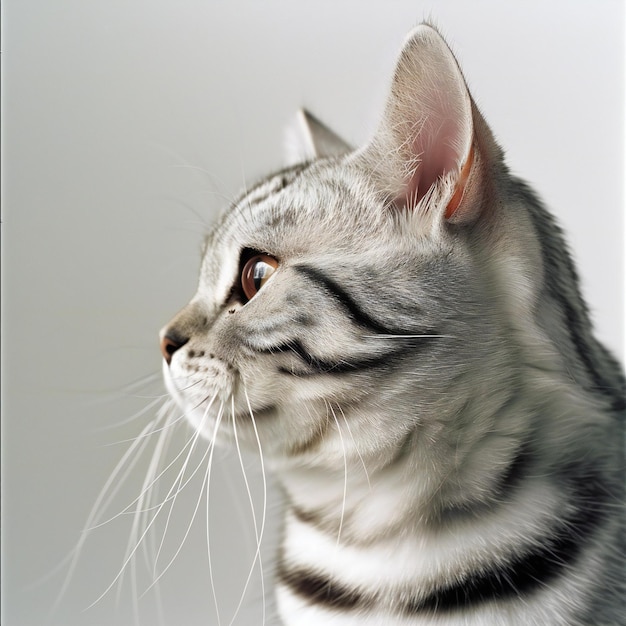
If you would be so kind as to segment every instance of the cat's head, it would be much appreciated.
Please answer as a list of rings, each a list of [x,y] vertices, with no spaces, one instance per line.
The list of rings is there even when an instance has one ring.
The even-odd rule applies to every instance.
[[[518,257],[531,258],[536,251],[522,219],[514,224],[518,238],[503,234],[502,225],[515,211],[501,209],[507,179],[500,153],[472,100],[455,59],[440,35],[430,26],[420,26],[409,35],[397,64],[382,122],[368,145],[354,151],[309,115],[303,115],[304,143],[308,159],[270,177],[242,195],[226,213],[206,241],[197,293],[161,332],[167,388],[193,424],[211,439],[220,420],[219,434],[254,444],[258,432],[264,452],[274,457],[309,463],[341,464],[347,458],[391,455],[410,433],[421,432],[425,441],[436,441],[445,423],[447,436],[457,438],[465,426],[454,423],[463,406],[494,381],[505,378],[515,350],[506,337],[509,330],[506,309],[527,296],[533,264],[516,263],[513,274],[501,266]],[[500,401],[495,393],[483,402]]]

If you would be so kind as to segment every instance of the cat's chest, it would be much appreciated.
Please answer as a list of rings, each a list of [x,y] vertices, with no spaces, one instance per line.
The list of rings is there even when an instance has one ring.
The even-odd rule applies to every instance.
[[[340,527],[334,529],[324,525],[324,520],[290,507],[286,516],[283,541],[277,568],[277,600],[281,615],[286,625],[331,624],[346,626],[354,624],[473,624],[477,626],[499,623],[509,613],[506,624],[536,624],[545,618],[530,615],[517,597],[499,607],[484,599],[481,588],[498,586],[501,578],[511,576],[499,564],[514,559],[521,532],[529,542],[537,541],[563,504],[558,494],[546,483],[538,480],[530,489],[522,489],[512,501],[480,521],[462,520],[453,525],[436,529],[404,520],[402,528],[359,540]],[[444,621],[433,622],[433,611],[440,611]],[[379,501],[379,509],[385,509],[385,502]],[[391,516],[394,512],[391,507],[386,513]]]

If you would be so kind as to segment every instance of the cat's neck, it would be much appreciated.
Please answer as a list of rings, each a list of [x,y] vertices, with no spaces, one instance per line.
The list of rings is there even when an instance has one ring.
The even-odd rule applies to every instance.
[[[308,521],[332,535],[338,536],[344,533],[348,536],[386,533],[404,519],[403,510],[408,504],[427,499],[427,494],[422,492],[425,485],[417,481],[409,481],[409,475],[413,463],[409,456],[402,453],[386,467],[374,469],[368,468],[365,460],[346,460],[345,467],[340,469],[329,469],[318,467],[293,466],[287,471],[278,473],[278,478],[286,493],[289,513],[302,521]],[[411,486],[412,495],[407,494],[407,485]]]
[[[543,478],[576,460],[581,453],[572,446],[568,424],[581,423],[580,411],[584,408],[590,447],[596,432],[599,439],[607,418],[584,394],[557,379],[548,384],[545,374],[530,367],[524,383],[519,379],[510,393],[497,395],[495,388],[492,399],[480,392],[465,401],[463,410],[455,415],[457,423],[484,424],[482,436],[466,435],[464,441],[450,438],[445,442],[437,442],[418,427],[386,455],[363,454],[346,445],[345,439],[336,427],[327,433],[327,446],[333,441],[345,451],[332,466],[312,462],[313,450],[307,461],[293,460],[275,466],[274,471],[286,494],[288,516],[339,540],[362,542],[369,537],[388,538],[411,527],[418,535],[462,523],[477,512],[499,508],[507,515],[507,507],[501,507],[502,502],[510,502],[513,508],[519,505],[518,499],[528,497],[544,499],[550,506],[542,505],[548,514],[558,516],[558,510],[551,505],[560,502],[559,490]],[[545,453],[550,449],[559,450],[559,455]],[[560,415],[559,423],[547,418]],[[525,481],[525,488],[520,493],[519,485]]]

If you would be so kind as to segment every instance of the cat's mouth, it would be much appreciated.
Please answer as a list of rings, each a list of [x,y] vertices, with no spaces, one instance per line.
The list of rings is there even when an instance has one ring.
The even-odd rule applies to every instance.
[[[173,360],[171,364],[163,362],[163,375],[167,389],[171,396],[180,404],[203,406],[216,403],[218,404],[226,402],[232,395],[235,384],[236,373],[233,368],[216,359],[212,359],[204,364],[190,363],[186,361]]]

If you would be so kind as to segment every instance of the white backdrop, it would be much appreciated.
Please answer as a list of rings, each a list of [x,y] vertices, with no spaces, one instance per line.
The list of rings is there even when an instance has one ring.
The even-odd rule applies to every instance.
[[[167,0],[6,0],[3,4],[3,300],[2,304],[3,626],[123,626],[136,623],[175,626],[218,624],[209,582],[203,504],[183,550],[160,581],[160,600],[151,590],[133,606],[152,578],[139,557],[136,593],[130,573],[94,607],[84,611],[114,580],[122,564],[133,518],[125,515],[89,533],[74,575],[55,612],[49,615],[65,573],[52,571],[77,542],[91,506],[128,443],[149,421],[151,411],[124,422],[163,391],[159,382],[129,388],[125,385],[161,369],[156,332],[194,291],[201,238],[211,220],[240,187],[281,164],[282,128],[303,104],[356,145],[367,139],[380,111],[395,55],[407,31],[426,16],[434,19],[455,49],[475,97],[505,150],[512,169],[532,183],[559,218],[568,234],[600,337],[623,358],[623,143],[624,9],[621,0],[427,1],[356,0],[337,2]],[[251,513],[236,454],[219,454],[211,481],[211,556],[222,624],[229,624],[242,591],[255,546]],[[166,565],[186,530],[200,487],[193,482],[183,494],[161,565]],[[235,624],[261,624],[261,579],[257,568]],[[148,461],[142,458],[108,509],[112,516],[136,498]],[[277,537],[275,530],[266,535],[265,585],[271,587],[271,553]],[[250,485],[259,516],[262,490],[258,478]],[[273,530],[279,500],[272,489],[270,519]],[[245,462],[250,474],[259,469],[253,455]],[[186,434],[182,430],[170,453],[182,447]]]

